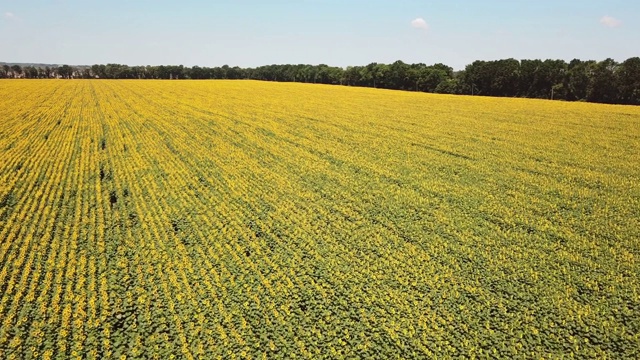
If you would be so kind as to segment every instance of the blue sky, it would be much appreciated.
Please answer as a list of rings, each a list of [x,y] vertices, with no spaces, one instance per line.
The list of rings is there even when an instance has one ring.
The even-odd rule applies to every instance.
[[[365,65],[371,62],[392,62],[399,59],[406,62],[445,63],[459,70],[472,61],[506,58],[604,59],[608,57],[621,61],[633,56],[640,56],[640,1],[632,0],[584,1],[552,0],[419,1],[415,0],[280,0],[276,1],[124,0],[96,1],[86,0],[0,0],[0,61],[70,64],[121,63],[132,65],[175,64],[209,66],[229,65],[254,66],[278,63],[323,63],[336,66]]]

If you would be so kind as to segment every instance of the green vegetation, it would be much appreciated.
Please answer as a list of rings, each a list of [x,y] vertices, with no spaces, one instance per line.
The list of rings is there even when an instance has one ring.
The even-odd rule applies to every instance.
[[[112,81],[0,80],[0,347],[1,359],[60,358],[377,358],[636,358],[640,357],[640,159],[640,107],[428,94],[333,86],[245,81]]]

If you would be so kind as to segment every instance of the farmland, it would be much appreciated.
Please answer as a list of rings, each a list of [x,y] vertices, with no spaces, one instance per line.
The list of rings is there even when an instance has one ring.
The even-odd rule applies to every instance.
[[[0,85],[0,359],[57,358],[297,358],[534,357],[640,358],[640,107],[427,94],[323,85],[237,81],[1,80]]]

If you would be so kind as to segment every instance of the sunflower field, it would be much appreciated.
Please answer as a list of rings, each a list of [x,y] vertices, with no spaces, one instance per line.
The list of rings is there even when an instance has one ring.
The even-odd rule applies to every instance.
[[[442,95],[323,85],[242,81],[0,80],[0,359],[75,359],[450,358],[640,358],[640,107]]]

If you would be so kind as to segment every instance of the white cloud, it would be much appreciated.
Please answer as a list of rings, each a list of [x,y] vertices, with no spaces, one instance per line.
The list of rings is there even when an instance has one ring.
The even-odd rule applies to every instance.
[[[621,21],[613,17],[609,16],[604,16],[600,19],[600,23],[605,26],[608,27],[612,28],[619,27],[622,23]]]
[[[4,18],[6,19],[10,19],[15,18],[15,14],[11,12],[5,12],[4,14]]]
[[[429,29],[429,26],[423,18],[417,18],[411,21],[411,25],[413,28],[427,30]]]

